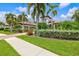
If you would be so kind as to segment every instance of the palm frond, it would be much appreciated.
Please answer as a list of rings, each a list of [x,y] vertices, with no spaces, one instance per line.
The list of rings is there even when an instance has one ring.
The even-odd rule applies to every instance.
[[[60,6],[56,4],[48,4],[49,8],[50,7],[48,11],[47,10],[47,15],[56,8]]]
[[[33,3],[28,3],[28,9],[27,7],[28,11],[28,14],[30,14],[30,10],[33,5]]]
[[[53,10],[52,13],[55,17],[57,14],[57,10]]]
[[[32,15],[32,18],[35,19],[36,13],[36,6],[34,6],[34,9],[31,15]]]

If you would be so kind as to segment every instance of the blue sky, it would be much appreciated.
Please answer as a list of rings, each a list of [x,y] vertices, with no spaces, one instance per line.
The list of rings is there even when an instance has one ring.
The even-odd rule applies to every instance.
[[[4,11],[9,12],[7,11],[12,12],[20,13],[20,11],[15,8],[23,7],[21,8],[27,7],[27,5],[23,3],[0,3],[0,11]]]
[[[60,5],[59,3],[59,8],[57,8],[58,13],[59,14],[55,17],[57,21],[57,19],[60,20],[72,20],[70,19],[76,9],[77,10],[79,7],[79,3],[61,3]],[[70,17],[70,18],[69,19],[69,17]]]
[[[56,3],[59,4],[59,8],[55,8],[58,12],[57,16],[54,17],[50,14],[49,14],[54,20],[59,21],[68,20],[72,20],[70,19],[76,9],[77,10],[79,7],[79,3]],[[0,21],[5,21],[5,14],[8,13],[13,13],[17,15],[23,13],[21,12],[25,12],[27,15],[27,4],[23,3],[0,3]],[[34,8],[31,8],[31,12],[32,10]],[[48,9],[49,8],[45,9],[48,10]],[[29,17],[30,17],[30,16],[29,15]]]

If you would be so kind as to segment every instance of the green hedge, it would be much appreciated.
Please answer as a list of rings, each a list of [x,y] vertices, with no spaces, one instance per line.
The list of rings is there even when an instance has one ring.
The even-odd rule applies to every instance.
[[[43,31],[39,31],[39,36],[43,37],[54,38],[64,39],[68,39],[79,40],[79,31],[49,31],[41,30]]]
[[[42,22],[40,23],[38,23],[38,28],[41,29],[47,29],[47,27],[48,27],[46,23]]]

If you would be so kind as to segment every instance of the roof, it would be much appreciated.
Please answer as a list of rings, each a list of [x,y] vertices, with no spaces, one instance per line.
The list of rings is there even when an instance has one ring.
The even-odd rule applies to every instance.
[[[45,18],[46,17],[50,19],[53,19],[49,16],[44,16],[39,18]]]
[[[19,22],[19,24],[23,25],[27,25],[34,26],[37,24],[30,22]]]
[[[49,19],[48,23],[54,22],[53,23],[56,21],[50,20]]]
[[[59,24],[59,22],[53,20],[49,20],[48,23]]]
[[[6,23],[5,23],[6,26],[10,25]]]
[[[59,22],[54,22],[54,24],[59,24]]]

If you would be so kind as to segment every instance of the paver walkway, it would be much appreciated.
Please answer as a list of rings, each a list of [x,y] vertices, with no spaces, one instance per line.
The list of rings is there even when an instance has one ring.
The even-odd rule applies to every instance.
[[[39,47],[30,43],[26,42],[25,41],[15,37],[10,37],[6,39],[5,40],[17,51],[20,55],[25,56],[57,56],[57,55],[49,51]]]

